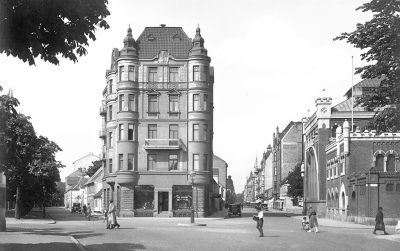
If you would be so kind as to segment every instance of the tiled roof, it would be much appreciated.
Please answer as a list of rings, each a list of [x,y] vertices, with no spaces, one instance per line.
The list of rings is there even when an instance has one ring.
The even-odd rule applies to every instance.
[[[345,112],[349,111],[350,113],[353,104],[352,99],[353,98],[350,98],[336,105],[331,108],[331,112]],[[356,105],[356,101],[354,99],[354,111],[366,111],[366,109],[365,108],[361,106],[361,104]]]
[[[179,59],[183,59],[188,58],[189,52],[192,47],[191,39],[188,37],[181,27],[146,27],[145,29],[139,37],[136,42],[138,51],[139,58],[151,59],[158,55],[161,50],[167,50],[172,57]]]
[[[365,79],[354,85],[353,88],[371,87],[379,87],[381,82],[382,78],[375,78],[371,79]],[[351,95],[352,88],[351,88],[346,92],[345,96],[347,96]]]

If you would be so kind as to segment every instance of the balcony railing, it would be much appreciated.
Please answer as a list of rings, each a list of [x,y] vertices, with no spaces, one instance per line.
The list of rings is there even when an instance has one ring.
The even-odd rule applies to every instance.
[[[159,149],[172,150],[178,150],[182,148],[183,144],[183,142],[179,139],[145,139],[145,143],[144,148],[147,150],[155,150]]]

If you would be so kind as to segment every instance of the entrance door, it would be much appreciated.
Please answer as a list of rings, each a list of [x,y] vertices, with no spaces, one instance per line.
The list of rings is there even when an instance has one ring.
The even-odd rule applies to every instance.
[[[167,192],[158,192],[158,212],[161,213],[163,211],[167,211],[169,210],[168,205],[169,207],[169,193]]]

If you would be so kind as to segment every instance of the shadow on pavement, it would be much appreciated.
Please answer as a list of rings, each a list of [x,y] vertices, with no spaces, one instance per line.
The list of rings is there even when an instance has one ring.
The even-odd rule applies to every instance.
[[[31,244],[33,243],[25,244],[0,244],[0,251],[17,251],[21,250],[38,251],[44,251],[65,250],[77,250],[76,244],[72,243],[68,243],[54,242],[52,243],[45,243]]]
[[[145,246],[141,244],[123,243],[104,243],[102,244],[98,244],[88,245],[84,246],[89,250],[110,250],[117,251],[122,250],[126,251],[127,250],[146,249],[146,247]]]

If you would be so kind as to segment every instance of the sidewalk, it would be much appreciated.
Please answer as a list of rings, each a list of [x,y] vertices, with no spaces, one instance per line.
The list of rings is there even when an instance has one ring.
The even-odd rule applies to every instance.
[[[46,212],[46,217],[44,220],[42,217],[42,213],[41,209],[37,208],[33,208],[29,213],[22,218],[20,219],[15,219],[14,216],[14,211],[8,211],[6,215],[6,224],[33,224],[54,224],[57,222],[53,219],[52,219],[50,215]]]
[[[42,219],[42,210],[35,208],[20,220],[13,218],[13,212],[7,212],[6,217],[6,232],[0,232],[0,250],[19,250],[42,251],[51,251],[56,250],[60,251],[75,250],[81,250],[70,235],[60,230],[55,224],[55,222],[48,213],[46,219]]]

